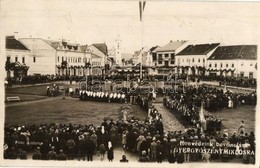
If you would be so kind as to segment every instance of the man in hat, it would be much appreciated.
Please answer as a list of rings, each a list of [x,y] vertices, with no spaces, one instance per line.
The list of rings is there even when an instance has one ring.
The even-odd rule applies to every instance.
[[[141,152],[141,155],[139,159],[139,162],[150,162],[150,159],[148,155],[147,157],[147,154],[145,150]]]
[[[40,147],[37,147],[35,151],[32,156],[32,159],[35,160],[41,160],[42,156],[41,152],[40,151]]]
[[[160,140],[157,141],[157,146],[156,150],[157,154],[157,161],[158,163],[162,163],[164,152],[164,150],[163,145],[162,145]]]
[[[47,156],[48,158],[48,160],[56,160],[56,156],[57,156],[55,151],[55,147],[53,145],[51,148],[51,151],[49,151]]]
[[[154,162],[157,160],[156,153],[157,155],[157,146],[156,139],[157,138],[153,137],[152,142],[150,146],[151,152],[151,161]]]
[[[61,149],[59,154],[57,156],[57,160],[67,160],[67,158],[62,149]]]

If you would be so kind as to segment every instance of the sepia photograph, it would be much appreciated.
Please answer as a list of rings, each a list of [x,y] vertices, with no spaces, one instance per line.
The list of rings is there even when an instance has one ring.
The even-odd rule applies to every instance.
[[[47,0],[0,0],[1,26],[1,87],[0,166],[71,167],[170,167],[174,166],[195,167],[259,167],[258,143],[259,131],[257,108],[258,61],[260,38],[260,2],[218,1],[129,1]]]

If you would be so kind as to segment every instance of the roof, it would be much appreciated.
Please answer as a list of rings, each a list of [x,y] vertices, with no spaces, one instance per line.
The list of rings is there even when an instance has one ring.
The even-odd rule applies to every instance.
[[[219,46],[213,53],[209,58],[208,60],[220,60],[237,59],[241,59],[256,60],[257,58],[257,45],[237,45],[235,46]]]
[[[189,45],[184,49],[177,54],[178,55],[205,55],[207,54],[221,44],[219,43],[214,43],[210,44],[203,44],[193,45]]]
[[[170,41],[169,43],[162,47],[155,51],[159,52],[174,51],[180,47],[185,43],[188,41],[182,41],[184,40],[180,41],[176,41],[174,42]]]
[[[149,49],[151,50],[148,51],[152,52],[156,50],[159,46],[155,46]]]
[[[13,36],[6,36],[6,49],[10,49],[25,50],[29,50],[22,42],[14,38],[16,37]]]
[[[105,43],[95,43],[97,44],[92,44],[103,53],[106,55],[108,55],[108,51],[107,46]]]
[[[87,48],[87,45],[82,45],[70,43],[68,43],[64,41],[60,42],[59,41],[43,40],[55,49],[58,50],[76,51],[79,52],[85,52]]]

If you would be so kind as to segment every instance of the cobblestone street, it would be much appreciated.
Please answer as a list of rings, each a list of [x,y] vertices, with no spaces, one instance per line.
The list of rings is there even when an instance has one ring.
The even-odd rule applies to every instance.
[[[154,106],[162,115],[164,126],[164,130],[167,131],[175,131],[184,130],[184,127],[177,119],[171,112],[170,114],[170,111],[164,107],[162,103],[155,103],[153,104]]]

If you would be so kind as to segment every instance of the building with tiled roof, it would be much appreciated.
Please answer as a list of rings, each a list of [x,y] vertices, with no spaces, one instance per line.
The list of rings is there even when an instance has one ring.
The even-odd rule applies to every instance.
[[[219,46],[208,59],[207,70],[209,75],[213,75],[214,76],[218,75],[229,76],[243,77],[256,78],[257,72],[257,59],[258,55],[257,50],[258,45],[234,45],[230,46]]]
[[[6,43],[5,49],[6,59],[8,63],[6,63],[7,77],[15,77],[19,78],[27,75],[30,73],[30,69],[28,65],[30,61],[31,63],[32,61],[32,57],[30,57],[30,49],[22,42],[18,39],[15,38],[15,36],[6,36],[6,38],[5,45]]]
[[[86,45],[81,45],[74,43],[69,43],[64,40],[60,41],[41,39],[43,38],[21,38],[20,40],[29,47],[31,51],[30,54],[33,59],[29,66],[30,67],[31,75],[36,74],[42,74],[46,75],[48,74],[53,75],[51,74],[58,75],[69,75],[82,76],[86,75],[85,64],[87,62],[91,62],[91,54],[86,51]]]
[[[221,43],[214,43],[210,44],[201,44],[189,45],[182,50],[178,53],[176,55],[176,61],[178,72],[178,73],[185,74],[200,75],[205,74],[205,68],[207,64],[207,60],[210,56],[220,44]]]
[[[107,46],[105,43],[94,43],[96,44],[92,44],[103,53],[106,55],[108,55],[108,51]]]
[[[177,70],[175,68],[176,64],[176,60],[175,55],[183,49],[186,45],[187,41],[181,40],[182,41],[176,40],[178,41],[171,41],[167,44],[162,47],[158,47],[154,50],[156,50],[156,56],[155,58],[155,53],[153,57],[154,66],[158,67],[157,69],[159,74],[166,74],[173,73]]]
[[[108,68],[106,67],[111,67],[112,64],[110,59],[108,59],[108,52],[107,47],[105,43],[101,43],[103,44],[94,44],[90,45],[87,47],[87,51],[91,53],[91,54],[96,57],[92,57],[91,61],[92,67],[92,74],[96,74],[100,75],[103,74],[108,73]]]

